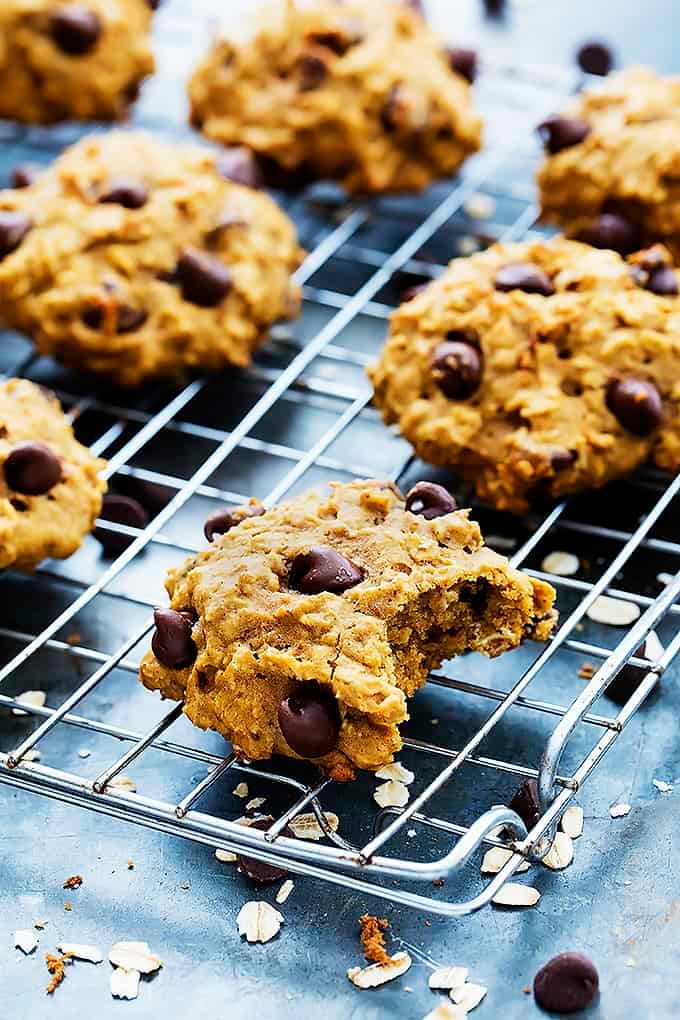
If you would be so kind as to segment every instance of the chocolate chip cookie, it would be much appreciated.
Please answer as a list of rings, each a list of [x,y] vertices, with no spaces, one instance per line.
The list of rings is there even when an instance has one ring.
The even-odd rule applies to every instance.
[[[244,150],[231,150],[218,155],[204,148],[170,144],[144,134],[119,131],[87,138],[68,150],[28,187],[0,192],[0,317],[6,325],[32,337],[42,353],[54,356],[70,366],[100,373],[121,384],[134,386],[150,376],[178,376],[188,369],[218,371],[228,364],[246,365],[276,318],[297,314],[300,290],[290,279],[302,258],[293,225],[268,196],[244,185],[255,180],[253,162]]]
[[[170,572],[166,583],[171,608],[157,610],[152,649],[141,662],[141,682],[164,696],[185,702],[185,713],[198,726],[220,732],[231,741],[238,755],[251,760],[267,759],[274,754],[308,759],[339,780],[354,778],[354,769],[377,770],[402,746],[398,726],[407,718],[407,700],[424,683],[429,670],[445,659],[472,649],[492,657],[518,645],[525,636],[547,639],[554,624],[553,591],[548,584],[531,580],[485,546],[478,525],[459,509],[442,486],[420,482],[405,499],[391,483],[372,480],[332,485],[330,496],[308,493],[264,512],[257,504],[226,512],[210,547]],[[215,536],[215,519],[206,529],[208,536]]]
[[[105,483],[99,475],[105,463],[94,457],[75,439],[72,428],[57,400],[35,385],[25,380],[11,379],[0,384],[0,568],[31,569],[46,557],[65,558],[74,552],[91,529],[100,511]]]
[[[570,236],[600,247],[611,248],[625,255],[659,240],[668,245],[677,259],[680,254],[680,193],[678,186],[680,158],[680,77],[663,78],[647,68],[635,67],[610,77],[599,89],[586,91],[564,112],[548,119],[538,127],[548,153],[538,177],[544,219],[561,225]]]
[[[629,259],[573,241],[556,238],[545,242],[499,245],[468,259],[455,259],[444,275],[393,314],[389,338],[379,361],[370,371],[377,403],[387,423],[396,423],[421,457],[435,464],[450,466],[475,485],[479,496],[500,508],[524,513],[535,496],[556,496],[601,485],[630,471],[650,457],[658,467],[671,471],[680,469],[680,300],[676,297],[679,277],[665,248],[656,247]]]
[[[64,0],[4,0],[0,6],[0,117],[24,122],[48,124],[64,120],[114,120],[122,117],[136,96],[143,79],[155,70],[149,35],[154,0],[87,0],[83,3]]]
[[[254,24],[218,41],[195,72],[190,85],[192,122],[209,137],[225,144],[243,144],[258,154],[273,183],[294,184],[322,178],[339,181],[349,192],[381,192],[424,188],[435,179],[451,175],[468,155],[480,147],[481,123],[473,108],[468,81],[453,69],[457,65],[417,12],[399,5],[320,2],[306,7],[287,2],[267,6]]]

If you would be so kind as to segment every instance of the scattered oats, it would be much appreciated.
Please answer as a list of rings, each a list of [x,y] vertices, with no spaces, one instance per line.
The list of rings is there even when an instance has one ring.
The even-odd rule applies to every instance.
[[[580,667],[577,674],[579,677],[590,681],[595,675],[597,671],[597,667],[593,664],[586,661]]]
[[[492,897],[492,903],[502,906],[517,907],[532,907],[536,905],[542,896],[536,888],[518,883],[508,882]]]
[[[672,784],[662,780],[653,779],[653,785],[659,792],[664,793],[672,793],[674,788]]]
[[[493,847],[485,852],[481,866],[481,874],[498,874],[514,854],[511,849],[503,847]],[[529,870],[530,865],[528,861],[523,861],[516,870],[516,873],[523,873]]]
[[[480,249],[480,245],[477,239],[470,235],[462,235],[457,241],[456,246],[459,254],[465,256],[476,253]]]
[[[239,782],[232,792],[235,796],[244,799],[249,795],[248,784],[245,782]]]
[[[23,756],[23,760],[29,762],[36,762],[41,760],[41,752],[33,747]]]
[[[39,943],[39,939],[31,929],[20,929],[14,932],[14,943],[15,947],[21,949],[24,954],[28,955],[35,950]]]
[[[326,835],[319,823],[314,813],[306,813],[297,816],[290,820],[289,825],[297,839],[318,841]],[[331,812],[324,812],[324,816],[326,823],[331,831],[337,832],[339,824],[339,819],[337,815]]]
[[[487,194],[479,193],[475,193],[466,200],[463,206],[464,211],[468,217],[479,219],[489,219],[494,213],[496,208],[496,204],[493,198]]]
[[[485,544],[495,549],[507,551],[514,550],[517,544],[517,540],[513,537],[492,534],[485,537]]]
[[[453,988],[465,984],[469,974],[469,968],[461,966],[452,966],[450,967],[438,967],[429,977],[428,984],[430,989],[439,990],[445,990],[449,991]]]
[[[404,986],[402,990],[406,993],[411,993],[413,992],[413,988],[410,986]]]
[[[44,707],[46,700],[46,692],[38,690],[28,690],[16,696],[15,700],[21,704],[37,707]],[[30,713],[18,708],[13,708],[12,713],[16,716],[25,716]]]
[[[237,858],[236,854],[228,850],[224,850],[218,847],[215,851],[215,856],[217,860],[223,863],[232,863],[236,862]]]
[[[76,874],[69,877],[63,882],[63,888],[71,890],[80,888],[83,883],[83,879],[81,875]]]
[[[616,803],[611,805],[609,811],[611,818],[617,818],[627,816],[631,810],[631,805],[628,803]]]
[[[461,1006],[468,1012],[478,1006],[487,993],[487,987],[473,983],[467,983],[462,986],[451,990],[450,996],[453,1002]]]
[[[91,751],[87,749],[83,748],[78,751],[78,756],[82,759],[86,759],[91,755]]]
[[[584,814],[582,808],[577,805],[571,805],[564,813],[560,821],[560,829],[569,836],[572,840],[578,838],[582,835],[583,831]]]
[[[468,1013],[464,1007],[455,1005],[448,1002],[442,1002],[424,1017],[423,1020],[466,1020]]]
[[[389,780],[382,784],[374,791],[373,798],[380,807],[402,807],[409,801],[409,792],[407,787],[402,783],[395,780]]]
[[[438,725],[440,721],[440,719],[438,718],[432,718],[430,721],[431,725]]]
[[[137,792],[136,782],[131,777],[124,774],[122,774],[113,778],[107,783],[107,787],[118,790],[130,792]]]
[[[245,811],[255,811],[263,805],[266,801],[266,797],[255,797],[248,801],[245,806]]]
[[[414,838],[417,834],[417,830],[413,829],[408,829],[406,834],[409,839],[410,839]]]
[[[249,901],[242,907],[237,916],[237,924],[239,935],[244,935],[249,943],[259,942],[266,943],[275,937],[279,932],[284,919],[278,911],[268,903],[264,901]]]
[[[662,586],[667,586],[673,582],[676,576],[669,573],[663,572],[657,575],[657,580]]]
[[[547,855],[543,859],[542,863],[551,870],[562,870],[569,866],[572,862],[574,853],[573,848],[573,841],[567,833],[558,831],[555,836],[554,841]]]
[[[67,955],[72,958],[97,964],[102,962],[104,958],[101,949],[97,946],[85,944],[74,944],[62,942],[57,947],[61,953]]]
[[[132,1000],[137,998],[140,980],[140,972],[133,969],[127,970],[121,967],[116,967],[111,974],[110,983],[110,989],[112,997],[121,999]]]
[[[163,966],[160,957],[150,951],[149,943],[134,941],[120,941],[111,948],[108,955],[109,961],[115,966],[129,971],[133,970],[145,974],[153,973]]]
[[[412,963],[411,957],[405,952],[399,952],[383,963],[374,963],[364,967],[353,967],[348,969],[347,974],[350,981],[357,987],[363,989],[368,989],[380,986],[397,978],[409,970]]]
[[[383,767],[375,773],[376,778],[386,780],[394,780],[408,786],[414,781],[415,774],[406,768],[399,762],[396,761]]]
[[[579,559],[572,553],[561,551],[555,551],[545,556],[542,562],[542,570],[548,573],[559,576],[571,576],[578,572],[580,565]]]
[[[634,603],[602,595],[593,602],[587,611],[587,616],[595,622],[623,627],[629,626],[640,617],[640,608]]]
[[[278,904],[284,904],[294,889],[294,881],[288,879],[283,882],[276,895],[275,899]]]

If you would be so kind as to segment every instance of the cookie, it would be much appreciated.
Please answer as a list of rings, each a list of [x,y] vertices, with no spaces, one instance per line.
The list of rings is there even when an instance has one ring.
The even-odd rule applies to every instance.
[[[497,245],[474,257],[454,260],[443,275],[394,314],[388,340],[377,364],[370,369],[377,404],[386,422],[397,425],[422,459],[452,468],[476,487],[479,497],[502,509],[524,513],[534,497],[558,497],[621,477],[650,457],[660,469],[680,469],[680,301],[675,295],[679,277],[665,248],[651,249],[627,261],[614,252],[597,249],[559,238],[533,243]]]
[[[87,0],[83,3],[60,0],[4,0],[0,6],[0,117],[30,123],[48,124],[65,120],[114,120],[124,116],[145,77],[154,71],[154,63],[149,37],[154,0]]]
[[[538,128],[546,146],[547,158],[539,171],[538,180],[544,218],[561,226],[569,236],[626,254],[660,240],[680,256],[680,194],[677,187],[680,159],[680,77],[663,78],[647,68],[635,67],[610,77],[599,89],[585,91],[564,113],[549,118]]]
[[[195,725],[223,733],[240,757],[257,761],[278,754],[311,760],[336,779],[352,779],[356,768],[374,770],[389,762],[402,745],[398,725],[408,718],[407,699],[425,682],[428,671],[450,657],[473,649],[491,657],[517,646],[525,636],[547,639],[554,623],[552,587],[519,573],[502,557],[485,547],[479,528],[442,487],[420,482],[405,499],[391,483],[370,480],[331,485],[331,496],[310,492],[264,512],[256,503],[227,515],[210,546],[170,573],[166,582],[171,608],[157,610],[152,649],[142,660],[140,676],[145,686],[175,700],[184,700],[184,710]],[[214,520],[206,533],[216,535]]]
[[[300,290],[290,279],[301,258],[294,227],[268,196],[224,176],[253,181],[251,160],[241,149],[217,155],[205,148],[170,144],[144,134],[119,131],[90,137],[70,148],[28,187],[0,192],[0,317],[6,326],[32,336],[42,354],[52,355],[70,366],[99,373],[122,385],[135,385],[153,376],[178,376],[189,370],[217,371],[229,364],[245,366],[275,319],[297,314]]]
[[[451,68],[456,63],[416,11],[387,3],[364,4],[323,2],[299,9],[292,0],[267,5],[256,22],[234,35],[218,40],[193,75],[190,85],[192,122],[209,137],[227,145],[243,144],[258,154],[273,183],[294,184],[323,178],[337,181],[350,192],[373,193],[426,188],[433,180],[451,175],[481,144],[481,121],[473,109],[468,82]]]
[[[66,558],[79,547],[83,538],[91,529],[99,513],[106,485],[100,475],[104,462],[94,457],[74,437],[73,430],[58,401],[39,387],[25,380],[12,379],[0,383],[0,568],[31,569],[47,557]]]

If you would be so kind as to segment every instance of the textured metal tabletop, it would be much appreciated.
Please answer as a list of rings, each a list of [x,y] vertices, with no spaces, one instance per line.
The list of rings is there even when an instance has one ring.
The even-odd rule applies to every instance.
[[[531,881],[543,895],[538,907],[524,912],[489,908],[457,922],[425,914],[302,877],[283,908],[285,923],[279,936],[267,945],[248,945],[239,938],[234,920],[243,902],[256,896],[273,901],[273,889],[258,894],[234,868],[216,862],[211,849],[0,785],[0,1020],[136,1017],[172,1020],[281,1020],[289,1017],[343,1020],[400,1017],[421,1020],[442,997],[426,987],[432,963],[465,965],[489,993],[474,1015],[507,1020],[544,1016],[524,990],[541,964],[558,951],[578,950],[591,956],[601,972],[601,997],[583,1016],[613,1020],[658,1020],[680,1016],[680,886],[676,863],[680,777],[678,662],[667,674],[578,797],[585,811],[585,825],[572,866],[562,873],[535,867]],[[674,0],[648,0],[648,4],[567,0],[539,3],[519,0],[505,19],[483,19],[478,0],[441,0],[434,12],[444,30],[502,61],[568,64],[578,43],[597,36],[613,43],[620,64],[643,60],[664,71],[680,71],[673,26]],[[63,985],[48,999],[44,955],[62,941],[97,944],[105,951],[120,939],[145,940],[165,961],[162,971],[143,981],[137,1001],[117,1002],[109,994],[109,964],[73,963]],[[347,967],[361,963],[356,919],[367,910],[389,918],[393,949],[407,948],[415,962],[406,977],[374,991],[358,991],[346,980]],[[89,713],[143,731],[151,722],[132,677],[117,673],[88,700]],[[459,712],[469,713],[465,726],[480,722],[485,707],[463,703],[448,690],[429,686],[415,698],[409,735],[427,740],[434,717],[456,728]],[[50,604],[34,605],[20,576],[0,578],[0,604],[15,629],[35,633],[62,608],[58,587]],[[171,798],[206,771],[192,760],[178,761],[169,774],[153,750],[131,768],[138,787]],[[113,739],[104,746],[63,726],[42,747],[43,761],[66,760],[76,770],[79,750],[88,750],[87,771],[94,774],[118,753]],[[24,685],[48,690],[58,701],[79,682],[81,662],[58,653],[35,660]],[[489,754],[535,760],[547,732],[516,715],[491,743]],[[183,100],[179,93],[164,93],[165,71],[188,68],[200,41],[178,38],[162,54],[160,75],[145,89],[146,110]],[[103,598],[85,625],[103,650],[115,649],[130,631],[130,621]],[[37,951],[27,957],[13,946],[12,932],[45,921]],[[12,746],[28,732],[23,719],[0,716],[1,747]],[[556,662],[545,672],[539,696],[574,682]],[[171,38],[172,17],[184,0],[169,0],[159,15],[158,37]],[[145,576],[142,562],[133,580],[152,597],[159,598],[161,576]],[[332,806],[342,818],[352,814],[352,797],[337,796]],[[614,821],[608,810],[613,802],[630,802],[631,813]],[[82,888],[64,891],[65,877],[82,874]],[[672,782],[678,777],[677,791],[662,793],[652,779]],[[484,784],[484,769],[466,771],[467,782]],[[2,348],[2,371],[11,368],[12,346]],[[219,754],[220,739],[207,735],[202,744]],[[575,539],[574,551],[592,554],[585,538]],[[359,783],[356,797],[368,796],[369,785]],[[654,570],[672,569],[659,555]],[[502,658],[491,672],[503,678]],[[668,525],[678,541],[677,518]],[[470,659],[470,676],[482,669]]]

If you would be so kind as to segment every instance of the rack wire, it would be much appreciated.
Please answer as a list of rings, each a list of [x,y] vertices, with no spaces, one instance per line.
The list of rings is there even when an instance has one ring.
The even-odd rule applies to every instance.
[[[579,85],[573,74],[546,68],[487,67],[476,92],[487,124],[487,148],[452,182],[436,186],[426,195],[347,203],[332,189],[318,187],[292,199],[281,195],[310,252],[298,275],[305,297],[301,324],[277,328],[250,370],[213,380],[199,377],[173,393],[160,384],[144,393],[112,392],[37,358],[21,338],[4,337],[0,369],[52,385],[68,409],[80,437],[109,462],[105,473],[114,490],[143,492],[158,505],[143,531],[100,520],[101,529],[129,536],[130,546],[112,561],[105,561],[93,538],[65,564],[47,562],[29,579],[7,572],[0,577],[5,613],[0,632],[0,710],[23,710],[0,721],[0,782],[213,847],[241,852],[298,873],[443,915],[464,916],[488,904],[525,859],[542,859],[561,814],[658,683],[680,649],[680,545],[669,511],[680,490],[680,482],[647,469],[613,490],[563,502],[521,522],[474,504],[491,542],[512,550],[511,562],[557,586],[562,623],[550,643],[504,656],[500,668],[460,659],[437,671],[414,701],[423,706],[418,723],[404,726],[404,756],[417,775],[414,795],[406,807],[375,811],[366,776],[352,790],[288,761],[257,765],[240,762],[215,735],[196,732],[183,720],[181,704],[158,713],[158,700],[134,681],[166,566],[198,548],[199,521],[214,503],[260,497],[266,505],[332,478],[383,475],[405,484],[433,471],[415,461],[405,443],[379,424],[363,369],[384,338],[387,317],[407,285],[432,279],[476,232],[480,244],[540,235],[531,181],[537,153],[531,128]],[[204,44],[194,12],[190,21],[170,2],[157,20],[162,72],[148,85],[134,121],[145,128],[184,137],[183,76]],[[71,125],[47,131],[1,125],[3,170],[29,158],[46,161],[83,131]],[[233,775],[256,785],[283,806],[265,833],[226,817],[224,788]],[[586,612],[601,593],[637,604],[642,615],[625,634],[591,623]],[[116,777],[153,756],[153,775],[179,778],[175,795],[153,796],[115,786]],[[543,815],[529,833],[515,811],[498,805],[522,779],[538,780]],[[540,569],[542,551],[572,542],[582,557],[580,576],[555,576]],[[283,836],[287,823],[303,810],[313,810],[326,837],[323,845]],[[500,873],[485,881],[470,864],[491,845],[509,846],[514,852]],[[625,664],[637,666],[639,680],[614,713],[606,690]],[[74,756],[74,733],[105,742],[95,770]],[[492,198],[496,212],[481,224],[465,213],[467,200],[481,193]],[[46,674],[51,705],[26,705],[17,696]],[[575,679],[574,657],[586,655],[598,665],[588,683]],[[336,833],[327,822],[326,804],[337,804],[340,816],[351,797],[352,811]],[[454,707],[454,719],[423,721],[438,690],[437,705]],[[640,649],[652,628],[663,637],[659,655],[648,659]],[[144,728],[128,728],[129,716],[151,721]],[[124,753],[110,756],[110,739],[124,743]],[[177,121],[169,121],[170,96],[177,96]],[[674,575],[659,593],[658,570]],[[117,712],[111,686],[126,692]],[[453,880],[457,896],[441,889],[444,877]],[[525,762],[516,751],[523,741],[529,746]]]

